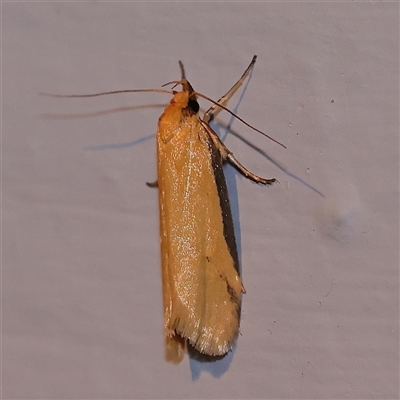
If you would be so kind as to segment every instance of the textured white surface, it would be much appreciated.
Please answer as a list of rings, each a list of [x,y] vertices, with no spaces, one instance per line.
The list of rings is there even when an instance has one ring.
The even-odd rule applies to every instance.
[[[113,3],[11,2],[2,4],[2,194],[2,398],[398,398],[399,254],[399,144],[398,133],[399,111],[399,6],[395,3]],[[155,87],[179,77],[178,60],[184,61],[187,75],[195,89],[217,99],[241,75],[254,53],[260,56],[237,112],[245,119],[286,144],[286,151],[235,121],[232,128],[267,153],[267,158],[228,134],[225,142],[247,168],[267,178],[276,177],[281,183],[267,189],[250,183],[228,166],[227,175],[239,235],[245,290],[241,331],[236,350],[221,361],[203,364],[188,358],[176,367],[163,360],[161,285],[156,191],[145,187],[145,181],[154,181],[156,168],[154,136],[161,107],[98,115],[92,113],[116,108],[169,102],[167,94],[132,94],[93,99],[52,99],[38,96],[38,92],[89,93],[114,89]],[[229,104],[235,110],[241,94]]]

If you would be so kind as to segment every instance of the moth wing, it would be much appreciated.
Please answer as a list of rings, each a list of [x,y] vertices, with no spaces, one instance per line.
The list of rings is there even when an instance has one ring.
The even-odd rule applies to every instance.
[[[158,174],[163,282],[166,339],[172,355],[180,346],[175,334],[188,339],[191,345],[201,352],[210,355],[222,355],[228,352],[238,334],[240,317],[241,295],[244,290],[240,279],[236,245],[225,179],[223,174],[221,155],[197,118],[193,117],[190,123],[183,123],[176,134],[165,144],[158,135]]]

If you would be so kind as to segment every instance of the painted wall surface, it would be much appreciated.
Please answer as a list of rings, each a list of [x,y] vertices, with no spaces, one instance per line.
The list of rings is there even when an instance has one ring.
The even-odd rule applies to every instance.
[[[244,2],[2,2],[2,398],[115,399],[188,398],[398,398],[399,392],[399,7],[398,3]],[[195,89],[217,100],[238,79],[255,53],[259,57],[249,81],[230,103],[230,107],[250,123],[287,145],[287,151],[222,112],[214,128],[239,160],[252,171],[267,178],[276,177],[280,183],[267,188],[249,182],[228,165],[226,171],[240,251],[245,289],[240,335],[235,350],[222,360],[207,364],[187,357],[178,367],[164,362],[157,192],[144,184],[156,180],[156,150],[154,136],[159,115],[170,96],[153,93],[122,95],[88,99],[57,99],[40,96],[40,92],[79,94],[119,89],[160,87],[163,83],[180,78],[178,59],[184,62],[188,78]],[[250,145],[231,133],[240,134]]]

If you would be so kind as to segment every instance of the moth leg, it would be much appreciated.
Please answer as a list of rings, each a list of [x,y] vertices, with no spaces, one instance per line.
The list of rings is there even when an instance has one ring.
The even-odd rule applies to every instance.
[[[146,185],[149,187],[153,188],[157,188],[158,186],[158,180],[157,180],[153,182],[146,182]]]
[[[254,66],[257,58],[256,54],[247,68],[241,77],[224,96],[223,96],[216,102],[224,106],[225,106],[229,100],[235,93],[243,83],[247,77]],[[205,113],[203,119],[206,123],[210,123],[218,114],[222,109],[215,104],[209,108]]]
[[[235,158],[233,154],[225,145],[220,139],[216,133],[212,130],[210,126],[200,119],[199,120],[204,129],[206,130],[214,145],[218,150],[221,155],[223,161],[228,161],[233,165],[247,178],[257,183],[268,185],[278,181],[274,178],[269,179],[263,178],[253,173],[246,168]]]
[[[235,158],[231,152],[230,151],[227,157],[228,161],[232,164],[247,178],[257,183],[268,185],[278,181],[274,178],[269,179],[263,178],[253,173],[246,168]]]

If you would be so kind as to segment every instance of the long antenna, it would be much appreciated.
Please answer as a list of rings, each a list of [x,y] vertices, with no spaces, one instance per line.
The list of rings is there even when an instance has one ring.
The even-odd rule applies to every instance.
[[[49,96],[47,97],[66,98],[81,98],[96,97],[105,95],[123,93],[146,92],[153,92],[166,93],[174,95],[177,92],[175,92],[171,90],[161,89],[128,89],[126,90],[118,90],[91,94],[71,95],[63,95],[40,92],[39,93],[40,95]]]
[[[201,97],[205,99],[229,113],[245,125],[266,137],[277,144],[285,148],[286,146],[267,134],[256,128],[248,123],[229,109],[222,104],[201,93],[194,91],[192,87],[185,77],[185,72],[183,64],[180,60],[179,64],[181,71],[181,81],[172,81],[163,85],[163,87],[170,84],[174,84],[173,89],[176,85],[181,84],[184,90],[191,92],[190,94]],[[72,95],[62,95],[46,93],[41,92],[40,95],[59,98],[83,98],[96,97],[106,95],[124,93],[153,92],[172,94],[173,95],[177,93],[176,91],[163,89],[128,89],[124,90],[119,90],[96,93],[92,94]],[[255,63],[256,55],[247,69],[241,79],[245,76]]]
[[[210,98],[209,97],[198,92],[194,92],[194,94],[207,100],[221,108],[229,113],[240,121],[245,125],[257,132],[263,135],[272,141],[285,148],[286,148],[286,146],[280,142],[265,133],[251,125],[244,120],[226,107]]]

